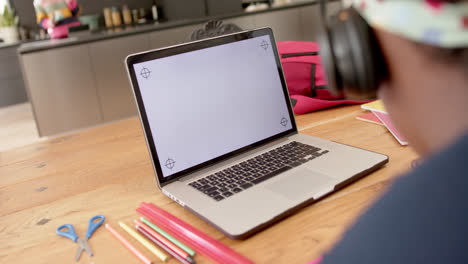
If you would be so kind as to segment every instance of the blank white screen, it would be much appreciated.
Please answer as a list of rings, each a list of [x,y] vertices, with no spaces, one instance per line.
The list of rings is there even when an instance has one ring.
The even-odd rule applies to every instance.
[[[134,67],[151,131],[164,177],[171,175],[290,129],[292,126],[269,35],[254,38],[136,64]],[[146,68],[150,74],[144,78],[141,73]],[[174,161],[172,169],[168,161]]]

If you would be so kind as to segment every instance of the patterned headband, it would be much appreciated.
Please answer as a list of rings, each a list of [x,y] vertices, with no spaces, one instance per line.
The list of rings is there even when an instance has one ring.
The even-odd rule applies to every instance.
[[[453,48],[468,47],[468,2],[456,3],[447,3],[435,0],[352,0],[352,5],[355,7],[371,26],[385,30],[417,42],[444,48]]]

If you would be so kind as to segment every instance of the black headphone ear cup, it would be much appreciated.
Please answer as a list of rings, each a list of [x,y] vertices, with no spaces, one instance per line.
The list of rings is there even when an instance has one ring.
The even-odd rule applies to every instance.
[[[335,59],[335,55],[333,53],[333,47],[331,39],[331,35],[327,25],[324,17],[323,26],[324,26],[322,32],[318,35],[318,39],[321,61],[324,68],[327,81],[328,85],[327,85],[332,94],[337,95],[342,94],[342,86],[343,88],[341,77],[338,72],[336,65]]]
[[[367,23],[354,8],[349,8],[340,12],[332,21],[330,28],[331,41],[336,64],[337,74],[342,81],[342,88],[346,96],[352,98],[375,98],[378,86],[380,82],[386,74],[386,69],[380,49],[373,31]]]
[[[350,41],[348,35],[346,31],[348,30],[344,21],[338,18],[347,12],[346,10],[340,12],[337,16],[333,17],[330,27],[330,33],[332,41],[332,45],[333,53],[335,56],[335,62],[338,75],[342,81],[340,89],[344,91],[346,96],[350,87],[356,87],[359,85],[358,80],[356,65],[357,64],[353,61],[355,56],[356,55],[352,54],[354,50]]]

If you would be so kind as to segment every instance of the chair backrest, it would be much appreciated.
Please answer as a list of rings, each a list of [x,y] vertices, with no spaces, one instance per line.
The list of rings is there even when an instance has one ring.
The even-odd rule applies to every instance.
[[[230,23],[224,24],[222,20],[210,20],[200,29],[195,30],[189,35],[188,40],[189,41],[194,41],[212,37],[220,36],[223,35],[242,31],[242,29],[238,26],[232,23]]]

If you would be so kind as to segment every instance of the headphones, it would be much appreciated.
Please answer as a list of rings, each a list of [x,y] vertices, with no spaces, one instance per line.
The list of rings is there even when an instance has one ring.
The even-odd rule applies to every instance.
[[[323,31],[319,36],[320,53],[328,81],[328,88],[336,95],[343,95],[348,98],[357,99],[376,99],[379,83],[389,76],[385,60],[381,51],[374,32],[369,25],[353,7],[350,7],[342,10],[337,14],[328,19],[326,11],[326,0],[320,0],[320,13]]]

